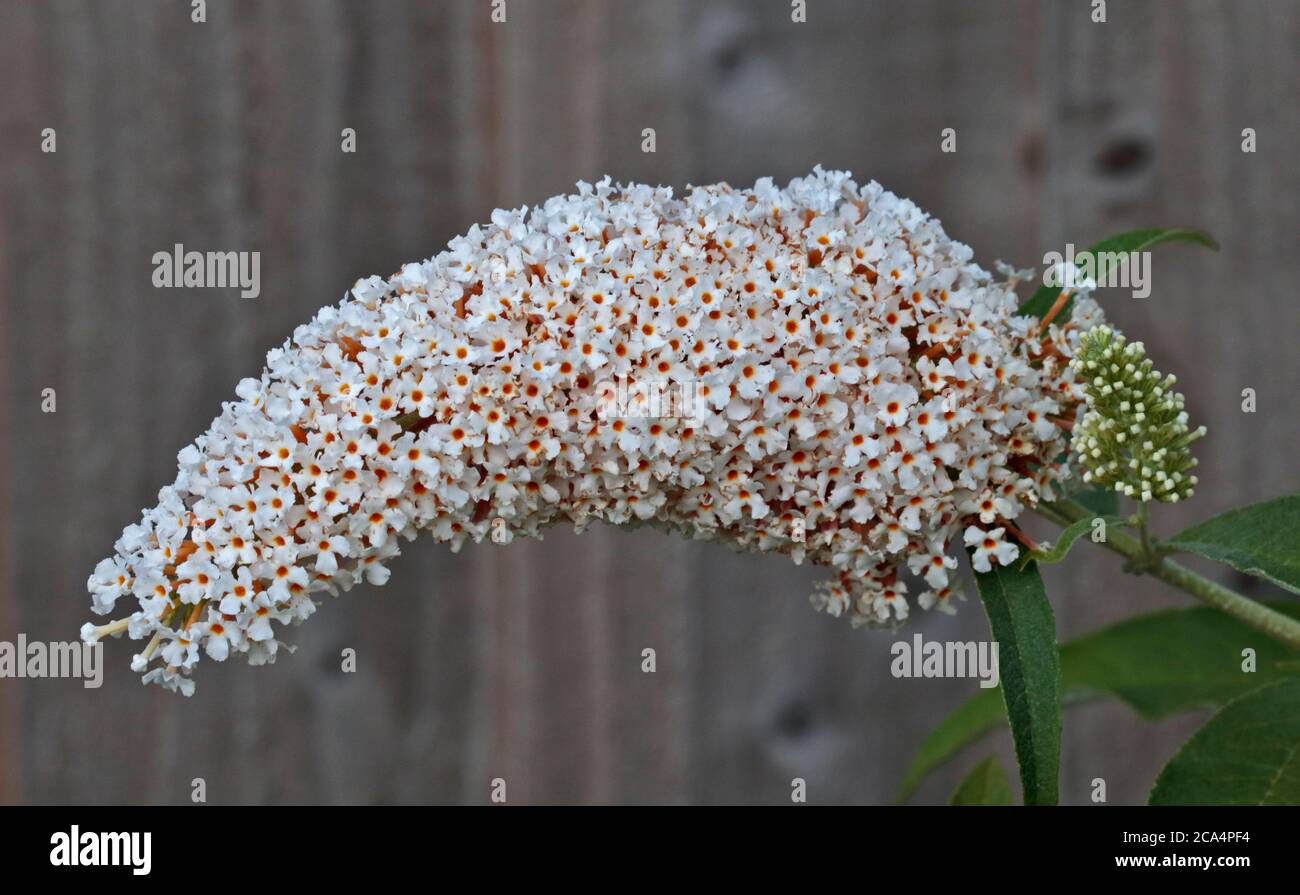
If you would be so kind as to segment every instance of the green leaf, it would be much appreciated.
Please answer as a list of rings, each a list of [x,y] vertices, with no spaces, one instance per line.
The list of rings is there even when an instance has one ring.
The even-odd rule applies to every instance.
[[[1155,719],[1198,708],[1218,707],[1256,687],[1300,671],[1300,654],[1211,607],[1168,610],[1132,618],[1061,646],[1062,704],[1073,705],[1107,697],[1120,699],[1145,718]],[[993,689],[980,689],[940,722],[923,743],[901,783],[899,801],[907,799],[927,774],[1004,721],[999,693]],[[1243,672],[1243,649],[1255,649],[1256,672]],[[1300,605],[1290,602],[1270,606],[1291,617],[1300,618]]]
[[[1018,760],[1025,805],[1057,804],[1058,794],[1061,720],[1060,703],[1060,673],[1054,617],[1035,563],[1023,569],[994,565],[989,572],[974,575],[994,638],[998,644],[1000,685]]]
[[[1248,574],[1264,578],[1294,593],[1300,593],[1300,494],[1293,494],[1229,511],[1182,532],[1160,545],[1181,551],[1195,553]]]
[[[1000,687],[980,690],[962,703],[933,729],[922,745],[905,774],[900,786],[898,802],[906,801],[929,772],[943,764],[964,747],[1005,722],[1006,718]]]
[[[1300,658],[1300,653],[1209,606],[1183,609],[1172,609],[1130,619],[1073,641],[1062,649],[1063,685],[1073,704],[1103,695],[1118,698],[1149,720],[1199,708],[1217,707],[1268,681],[1278,680],[1288,674],[1283,664]],[[1288,602],[1270,607],[1289,616],[1300,618],[1300,606]],[[1243,670],[1245,649],[1254,650],[1254,671]]]
[[[1300,805],[1300,679],[1285,679],[1252,691],[1229,703],[1190,738],[1159,774],[1148,803],[1155,805]]]
[[[1086,250],[1093,256],[1111,253],[1140,252],[1165,242],[1188,241],[1197,243],[1218,251],[1218,243],[1202,230],[1147,228],[1125,232],[1102,240]],[[1061,292],[1060,287],[1044,286],[1038,288],[1033,294],[1017,311],[1018,315],[1042,317],[1048,312]],[[1108,272],[1110,258],[1097,258],[1098,269],[1094,273],[1098,281]],[[1063,319],[1067,319],[1072,303],[1071,298],[1057,315]]]
[[[980,806],[999,805],[1004,806],[1014,804],[1009,781],[1005,772],[995,757],[990,756],[969,772],[950,797],[949,806]]]
[[[1102,518],[1107,526],[1124,524],[1124,520],[1116,516],[1080,519],[1063,530],[1054,543],[1047,548],[1034,551],[1026,551],[1018,561],[1021,569],[1030,562],[1053,564],[1063,560],[1076,540],[1086,532],[1091,530],[1097,518]]]
[[[1102,253],[1125,253],[1146,250],[1162,243],[1178,241],[1191,241],[1218,252],[1219,246],[1216,240],[1204,231],[1186,228],[1145,228],[1125,232],[1105,238],[1093,245],[1089,251],[1095,254]]]
[[[1070,499],[1099,516],[1119,516],[1119,493],[1112,488],[1103,488],[1099,486],[1090,486],[1072,494]]]

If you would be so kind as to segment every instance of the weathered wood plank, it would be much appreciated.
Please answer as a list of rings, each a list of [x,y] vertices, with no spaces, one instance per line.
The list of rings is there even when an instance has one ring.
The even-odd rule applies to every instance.
[[[1295,203],[1278,197],[1295,195],[1298,116],[1283,84],[1294,83],[1297,8],[1267,1],[1244,3],[1109,4],[1107,24],[1093,24],[1086,5],[1048,5],[1043,65],[1057,71],[1042,100],[1051,115],[1042,228],[1048,246],[1073,242],[1080,248],[1106,234],[1147,225],[1194,226],[1209,230],[1223,243],[1218,255],[1187,246],[1164,247],[1153,253],[1152,296],[1139,300],[1118,289],[1104,297],[1110,318],[1145,342],[1158,369],[1177,373],[1194,419],[1210,426],[1210,436],[1197,445],[1201,483],[1194,502],[1154,510],[1155,526],[1170,533],[1216,511],[1296,488],[1294,465],[1287,453],[1268,447],[1295,442],[1294,415],[1277,385],[1297,380],[1297,357],[1281,341],[1300,326],[1300,307],[1283,299],[1300,268],[1293,246],[1297,230]],[[1066,727],[1062,797],[1086,802],[1093,778],[1106,778],[1111,801],[1143,801],[1155,774],[1190,728],[1180,722],[1166,726],[1156,739],[1144,725],[1123,722],[1122,712],[1109,712],[1090,722]],[[1126,577],[1111,560],[1054,570],[1048,575],[1065,630],[1077,634],[1145,609],[1185,604],[1187,599],[1153,583]],[[1247,125],[1260,129],[1261,152],[1242,154],[1240,130]],[[1253,386],[1260,394],[1260,413],[1242,414],[1240,391]]]
[[[785,3],[510,2],[507,24],[489,22],[490,3],[209,2],[207,24],[191,24],[186,3],[28,3],[0,0],[0,390],[0,637],[69,638],[85,618],[84,578],[120,530],[174,473],[174,456],[292,327],[361,277],[431,253],[498,205],[528,204],[602,175],[674,184],[796,176],[819,162],[875,179],[933,212],[988,265],[996,258],[1032,265],[1044,251],[1136,225],[1183,224],[1209,228],[1225,243],[1219,256],[1175,246],[1157,253],[1153,298],[1109,300],[1114,319],[1146,340],[1159,366],[1180,372],[1193,413],[1210,423],[1197,502],[1164,515],[1170,530],[1193,516],[1295,486],[1286,446],[1296,435],[1288,392],[1300,362],[1280,339],[1300,322],[1286,289],[1295,278],[1297,111],[1290,95],[1300,11],[1283,0],[1111,3],[1107,25],[1088,22],[1089,4],[810,1],[808,23],[793,24]],[[786,802],[795,776],[818,802],[886,801],[919,739],[970,684],[890,679],[887,633],[854,632],[805,605],[815,571],[644,532],[597,531],[450,553],[413,544],[386,588],[354,591],[291,636],[302,648],[272,669],[206,666],[193,701],[141,689],[126,668],[126,645],[112,644],[102,690],[0,680],[0,801],[181,802],[201,775],[214,802],[485,802],[492,777],[505,777],[511,802]],[[1082,802],[1094,775],[1108,778],[1111,801],[1141,801],[1156,766],[1186,732],[1182,721],[1152,729],[1099,709],[1066,724],[1064,796]],[[1173,599],[1104,561],[1048,572],[1064,635]],[[154,290],[149,257],[173,244],[263,252],[261,299]],[[954,618],[920,618],[926,637],[972,639],[987,629],[975,602]],[[954,766],[920,795],[937,802],[964,768]],[[1259,390],[1260,413],[1238,415],[1243,387]],[[58,128],[58,154],[39,153],[39,129]],[[1240,129],[1258,128],[1260,152],[1240,153]],[[59,413],[40,413],[39,391],[58,389]],[[357,154],[339,152],[341,128],[357,129]],[[359,672],[340,673],[340,650],[357,649]],[[939,152],[943,127],[957,130],[958,152]],[[656,128],[657,153],[641,152],[642,128]],[[656,649],[657,672],[639,670],[644,648]]]

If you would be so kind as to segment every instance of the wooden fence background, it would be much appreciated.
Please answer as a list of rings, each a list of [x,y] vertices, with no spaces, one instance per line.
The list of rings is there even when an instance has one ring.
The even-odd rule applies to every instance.
[[[671,184],[795,176],[820,163],[878,180],[936,214],[981,260],[1039,264],[1043,252],[1140,225],[1199,225],[1222,239],[1219,255],[1177,245],[1157,252],[1152,298],[1109,297],[1113,318],[1145,339],[1159,367],[1180,372],[1193,414],[1213,429],[1200,451],[1203,485],[1194,503],[1159,513],[1163,528],[1296,486],[1297,181],[1300,6],[1290,0],[1110,1],[1105,25],[1090,22],[1091,2],[808,1],[807,23],[792,23],[789,2],[507,1],[507,23],[490,22],[491,2],[207,2],[207,23],[192,23],[187,0],[0,2],[0,640],[73,638],[88,614],[84,578],[174,471],[175,455],[292,328],[359,278],[429,255],[496,206],[531,203],[603,175]],[[292,634],[300,650],[271,668],[204,662],[193,700],[139,687],[125,642],[109,645],[101,690],[62,681],[0,681],[0,802],[186,803],[193,778],[204,777],[210,802],[485,803],[492,777],[505,778],[510,803],[788,803],[792,777],[805,777],[812,803],[887,801],[923,734],[974,686],[964,681],[896,681],[888,675],[890,634],[856,632],[806,605],[812,573],[773,558],[753,559],[651,533],[601,532],[450,553],[410,548],[387,587],[355,590]],[[1062,797],[1083,803],[1096,776],[1108,780],[1110,802],[1141,802],[1156,772],[1197,719],[1144,723],[1119,706],[1095,706],[1066,716]],[[1097,553],[1046,572],[1063,636],[1180,600]],[[151,288],[152,254],[174,245],[262,252],[262,297]],[[987,627],[976,600],[955,618],[925,617],[917,628],[929,638],[980,639]],[[919,801],[941,802],[960,775],[992,747],[1012,769],[1006,735],[969,752],[922,788]],[[339,673],[340,649],[358,650],[359,672]],[[1241,389],[1257,389],[1259,412],[1241,413]],[[639,671],[644,647],[657,649],[658,673]],[[339,151],[343,127],[356,128],[358,152]],[[957,153],[939,152],[944,127],[956,128]],[[39,151],[44,127],[57,130],[57,153]],[[57,413],[40,412],[44,387],[57,389]],[[644,127],[657,129],[657,153],[640,151]],[[1242,153],[1244,127],[1257,129],[1258,152]]]

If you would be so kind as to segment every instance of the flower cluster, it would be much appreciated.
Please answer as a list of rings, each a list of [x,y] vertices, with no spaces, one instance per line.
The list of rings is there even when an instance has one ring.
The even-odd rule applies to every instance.
[[[1172,388],[1176,380],[1173,374],[1165,377],[1153,369],[1142,342],[1126,343],[1125,337],[1102,324],[1083,334],[1071,366],[1081,375],[1087,396],[1087,412],[1074,431],[1072,446],[1082,461],[1084,481],[1107,487],[1145,503],[1154,499],[1173,503],[1191,496],[1198,477],[1187,473],[1198,461],[1190,456],[1189,445],[1207,432],[1203,426],[1189,432],[1183,396]]]
[[[765,178],[746,191],[720,184],[693,188],[678,199],[670,189],[602,181],[530,209],[500,210],[426,262],[408,264],[392,277],[360,280],[341,304],[323,309],[269,357],[261,377],[243,380],[210,429],[178,454],[179,474],[88,580],[95,613],[107,614],[126,596],[136,604],[127,619],[82,629],[87,640],[123,632],[149,643],[133,660],[146,679],[188,693],[200,654],[219,660],[239,653],[255,664],[275,660],[278,627],[310,616],[317,595],[385,581],[400,541],[424,533],[456,549],[469,539],[539,536],[546,525],[643,522],[752,551],[777,551],[834,568],[834,575],[813,595],[815,606],[856,623],[892,624],[907,616],[909,580],[921,607],[952,611],[957,550],[969,545],[978,570],[1017,557],[1006,526],[1067,473],[1060,465],[1068,426],[1082,395],[1069,364],[1081,331],[1100,318],[1095,302],[1078,295],[1068,319],[1046,325],[1017,314],[1014,292],[971,261],[971,253],[908,200],[821,168],[781,189]],[[605,413],[597,396],[617,380],[691,387],[704,412],[685,416],[646,417]]]

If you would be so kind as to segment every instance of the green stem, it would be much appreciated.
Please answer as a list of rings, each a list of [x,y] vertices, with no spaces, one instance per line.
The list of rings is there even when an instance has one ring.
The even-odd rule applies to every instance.
[[[1149,567],[1154,566],[1154,561],[1148,527],[1148,505],[1146,501],[1139,501],[1138,516],[1138,525],[1145,564]]]
[[[1300,621],[1290,618],[1194,572],[1175,562],[1152,552],[1145,526],[1145,506],[1139,511],[1141,539],[1137,539],[1111,526],[1102,545],[1128,559],[1133,570],[1151,575],[1191,595],[1201,601],[1294,648],[1300,649]],[[1072,501],[1039,504],[1036,509],[1039,514],[1058,525],[1067,526],[1081,519],[1091,518],[1097,514]]]

